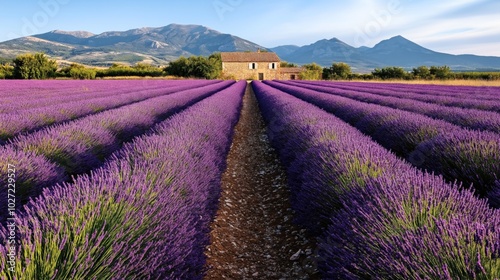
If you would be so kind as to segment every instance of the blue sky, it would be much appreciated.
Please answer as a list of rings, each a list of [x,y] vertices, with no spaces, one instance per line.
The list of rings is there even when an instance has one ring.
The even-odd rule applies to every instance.
[[[401,35],[425,47],[438,51],[456,54],[470,53],[474,54],[500,56],[500,0],[445,0],[441,1],[421,0],[340,0],[187,0],[183,1],[153,0],[130,1],[124,0],[19,0],[0,0],[1,7],[0,24],[0,41],[28,35],[43,33],[56,29],[70,31],[83,30],[98,34],[105,31],[120,31],[142,27],[160,27],[171,23],[188,24],[200,24],[225,33],[229,33],[268,47],[288,44],[301,45],[309,44],[321,39],[336,37],[345,42],[356,47],[361,45],[372,46],[380,41],[397,35]]]

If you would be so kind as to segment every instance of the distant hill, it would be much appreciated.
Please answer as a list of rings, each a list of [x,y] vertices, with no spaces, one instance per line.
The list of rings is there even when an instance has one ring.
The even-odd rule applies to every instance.
[[[401,36],[397,36],[383,41],[371,48],[365,47],[355,48],[335,38],[328,40],[321,40],[309,45],[301,47],[292,52],[283,52],[281,47],[271,48],[284,60],[294,63],[306,63],[315,62],[323,66],[329,66],[334,62],[344,62],[350,64],[355,70],[363,72],[370,71],[375,67],[397,66],[406,68],[410,68],[425,65],[448,65],[454,70],[500,70],[500,57],[469,55],[454,55],[436,52],[423,47]]]
[[[235,51],[253,51],[266,48],[233,35],[222,33],[200,25],[185,25],[171,24],[165,27],[153,28],[140,28],[121,32],[117,31],[105,32],[98,35],[83,31],[71,32],[56,30],[47,33],[24,37],[0,43],[0,56],[11,57],[23,52],[37,52],[42,51],[51,56],[64,60],[96,65],[117,62],[133,63],[141,61],[164,64],[181,56],[202,55],[208,56],[214,52]]]
[[[283,56],[285,56],[289,55],[293,53],[297,50],[301,48],[300,47],[295,45],[284,45],[278,47],[272,48],[272,51]]]
[[[208,56],[214,52],[267,50],[266,48],[257,44],[230,34],[225,34],[201,25],[187,25],[171,24],[163,27],[153,28],[149,27],[133,29],[126,31],[113,31],[96,34],[84,31],[67,31],[55,30],[47,33],[19,38],[0,43],[0,57],[12,58],[21,53],[28,52],[44,52],[54,58],[64,61],[69,61],[92,65],[109,65],[116,62],[133,64],[140,61],[157,64],[165,64],[182,56],[201,55]],[[448,65],[454,70],[500,70],[500,57],[469,55],[454,55],[436,52],[423,47],[401,36],[397,36],[380,42],[372,48],[366,47],[355,48],[336,38],[320,40],[312,44],[304,46],[286,45],[268,49],[277,53],[280,58],[285,61],[298,64],[306,64],[315,62],[323,66],[329,66],[334,62],[346,62],[357,72],[368,72],[374,69],[389,66],[400,66],[408,69],[422,65]]]

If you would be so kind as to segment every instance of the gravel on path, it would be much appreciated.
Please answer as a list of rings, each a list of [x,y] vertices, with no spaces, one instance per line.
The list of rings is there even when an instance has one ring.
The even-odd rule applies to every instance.
[[[306,231],[293,224],[293,211],[290,207],[286,175],[273,148],[271,147],[266,134],[266,127],[260,112],[258,104],[250,85],[248,85],[245,93],[241,115],[236,127],[232,145],[227,160],[227,168],[222,178],[222,190],[217,215],[211,226],[211,244],[206,248],[207,263],[205,279],[320,279],[315,264],[315,242],[306,236]]]

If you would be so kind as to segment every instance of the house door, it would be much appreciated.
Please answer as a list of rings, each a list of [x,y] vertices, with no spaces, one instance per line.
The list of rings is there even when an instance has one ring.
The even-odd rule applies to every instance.
[[[258,73],[258,79],[260,80],[264,80],[264,73]]]
[[[296,78],[296,77],[293,73],[291,76],[291,80],[295,80]]]

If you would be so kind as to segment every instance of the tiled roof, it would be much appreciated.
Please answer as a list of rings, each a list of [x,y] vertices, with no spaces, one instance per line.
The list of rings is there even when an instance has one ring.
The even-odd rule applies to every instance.
[[[222,52],[221,54],[221,58],[223,62],[279,62],[280,60],[276,53],[268,52]]]

